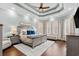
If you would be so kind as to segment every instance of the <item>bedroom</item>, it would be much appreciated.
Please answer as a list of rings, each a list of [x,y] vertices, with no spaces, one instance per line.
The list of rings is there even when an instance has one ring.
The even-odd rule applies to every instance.
[[[35,56],[40,55],[55,56],[53,55],[58,56],[56,55],[62,56],[66,56],[66,41],[67,41],[66,37],[68,37],[65,35],[79,35],[78,31],[79,29],[76,29],[74,20],[73,16],[74,16],[79,5],[79,4],[75,3],[28,3],[30,4],[26,3],[12,3],[14,4],[8,3],[2,3],[4,4],[0,4],[0,24],[3,24],[2,28],[3,28],[2,44],[3,54],[3,55],[7,56],[5,55],[25,55],[29,56],[30,55]],[[56,53],[53,52],[55,51]],[[44,8],[46,9],[43,9]],[[16,51],[18,52],[15,52]]]

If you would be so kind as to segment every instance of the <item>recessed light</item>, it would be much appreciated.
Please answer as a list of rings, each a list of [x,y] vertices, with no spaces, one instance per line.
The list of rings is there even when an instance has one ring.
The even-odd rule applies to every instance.
[[[71,8],[67,9],[69,10],[73,9]]]
[[[15,16],[16,15],[15,11],[11,10],[8,10],[8,11],[11,16]]]
[[[15,8],[13,7],[10,9],[15,10]]]
[[[56,19],[52,18],[51,17],[50,21],[54,21]]]
[[[34,23],[38,22],[37,21],[36,17],[34,20]]]
[[[24,15],[24,19],[27,21],[31,20],[30,19],[28,15]]]

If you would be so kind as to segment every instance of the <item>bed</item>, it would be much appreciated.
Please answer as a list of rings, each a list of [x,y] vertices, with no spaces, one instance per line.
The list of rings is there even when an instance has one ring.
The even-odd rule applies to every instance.
[[[47,37],[44,33],[43,35],[23,35],[19,37],[21,37],[21,41],[25,44],[26,44],[32,47],[33,48],[47,41]]]
[[[21,25],[23,26],[19,26],[17,27],[19,36],[20,36],[20,41],[21,39],[22,43],[26,44],[32,47],[33,48],[41,44],[42,44],[42,43],[47,41],[47,37],[46,34],[38,34],[37,31],[33,30],[36,28],[33,29],[34,26],[28,25]]]

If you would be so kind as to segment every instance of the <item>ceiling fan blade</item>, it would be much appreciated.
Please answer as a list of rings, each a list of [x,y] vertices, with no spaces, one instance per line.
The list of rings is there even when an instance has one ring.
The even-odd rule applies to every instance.
[[[48,7],[43,7],[40,9],[46,9],[50,7]]]
[[[38,8],[42,8],[43,7],[43,3],[40,3],[40,7]]]
[[[37,8],[40,10],[41,9],[45,9],[49,8],[49,6],[45,7],[43,7],[43,2],[42,4],[41,2],[39,7],[34,7]]]
[[[51,7],[46,7],[49,8]]]

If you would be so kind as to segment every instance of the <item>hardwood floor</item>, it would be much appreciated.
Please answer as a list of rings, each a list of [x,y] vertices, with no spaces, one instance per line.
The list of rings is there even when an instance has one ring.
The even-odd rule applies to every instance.
[[[66,43],[63,41],[56,41],[54,45],[50,46],[51,47],[47,49],[42,55],[43,56],[66,56]]]
[[[3,56],[23,56],[24,54],[12,46],[13,47],[7,48],[7,49],[3,51]]]
[[[57,41],[47,49],[42,55],[43,56],[65,56],[66,54],[66,43],[62,41]],[[24,54],[23,53],[19,51],[15,48],[13,46],[3,51],[3,55],[6,56],[23,56]]]

